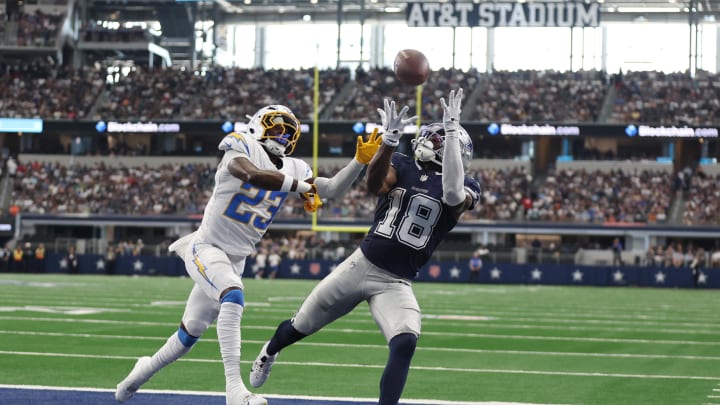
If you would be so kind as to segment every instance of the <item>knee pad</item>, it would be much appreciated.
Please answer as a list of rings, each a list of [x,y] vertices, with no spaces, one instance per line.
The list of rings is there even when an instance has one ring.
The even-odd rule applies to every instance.
[[[196,337],[191,335],[187,332],[181,327],[180,328],[179,326],[177,336],[178,334],[178,338],[183,345],[183,346],[187,347],[191,347],[192,346],[196,343],[200,336]]]
[[[230,302],[235,303],[244,307],[244,294],[242,290],[238,289],[232,289],[223,296],[221,300],[221,304],[223,303]]]
[[[410,333],[403,333],[392,338],[389,344],[390,351],[395,353],[407,356],[413,356],[416,346],[417,338],[414,334]]]

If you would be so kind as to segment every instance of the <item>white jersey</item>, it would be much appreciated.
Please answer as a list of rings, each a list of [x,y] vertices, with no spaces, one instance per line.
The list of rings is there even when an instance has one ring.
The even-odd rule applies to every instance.
[[[228,171],[228,165],[231,160],[238,157],[246,157],[261,170],[278,170],[259,142],[244,134],[232,133],[223,138],[219,146],[225,153],[216,170],[213,194],[206,206],[201,224],[196,233],[194,243],[206,243],[214,245],[230,255],[247,256],[251,254],[269,226],[272,220],[289,193],[285,192],[264,190],[236,178]],[[313,177],[312,168],[305,162],[296,158],[284,157],[282,167],[279,171],[292,177],[302,180]]]

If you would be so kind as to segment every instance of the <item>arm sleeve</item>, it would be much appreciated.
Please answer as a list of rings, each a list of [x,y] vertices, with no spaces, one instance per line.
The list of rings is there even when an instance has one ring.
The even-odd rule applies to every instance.
[[[445,137],[442,165],[442,175],[443,199],[449,206],[453,207],[458,205],[465,201],[464,180],[465,177],[462,163],[459,138],[456,133],[448,132]]]
[[[324,198],[335,198],[344,194],[348,190],[365,166],[353,159],[346,166],[339,171],[331,178],[319,177],[314,180],[314,183],[317,187],[319,195]]]

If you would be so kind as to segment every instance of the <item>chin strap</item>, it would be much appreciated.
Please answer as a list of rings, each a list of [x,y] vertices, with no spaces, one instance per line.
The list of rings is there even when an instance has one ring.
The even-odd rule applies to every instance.
[[[285,157],[285,147],[276,141],[271,139],[264,139],[261,143],[266,151],[271,154],[280,157]]]

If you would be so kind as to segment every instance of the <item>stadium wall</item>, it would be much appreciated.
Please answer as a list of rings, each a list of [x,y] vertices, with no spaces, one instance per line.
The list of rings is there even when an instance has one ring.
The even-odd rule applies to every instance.
[[[720,288],[720,269],[700,269],[697,285],[690,268],[664,268],[633,266],[581,266],[558,264],[521,264],[489,263],[485,262],[478,281],[484,284],[570,285],[595,286],[631,286],[654,287],[705,288]],[[119,256],[111,272],[108,264],[102,255],[79,255],[79,274],[109,274],[129,276],[186,276],[183,262],[176,256]],[[330,273],[340,261],[325,260],[298,260],[284,259],[277,273],[277,278],[290,279],[321,279]],[[448,261],[431,261],[421,269],[416,280],[420,282],[448,282],[463,283],[468,281],[469,273],[466,262]],[[66,255],[53,253],[47,256],[44,272],[51,273],[68,273]],[[245,277],[252,277],[254,261],[251,257],[246,264]]]

